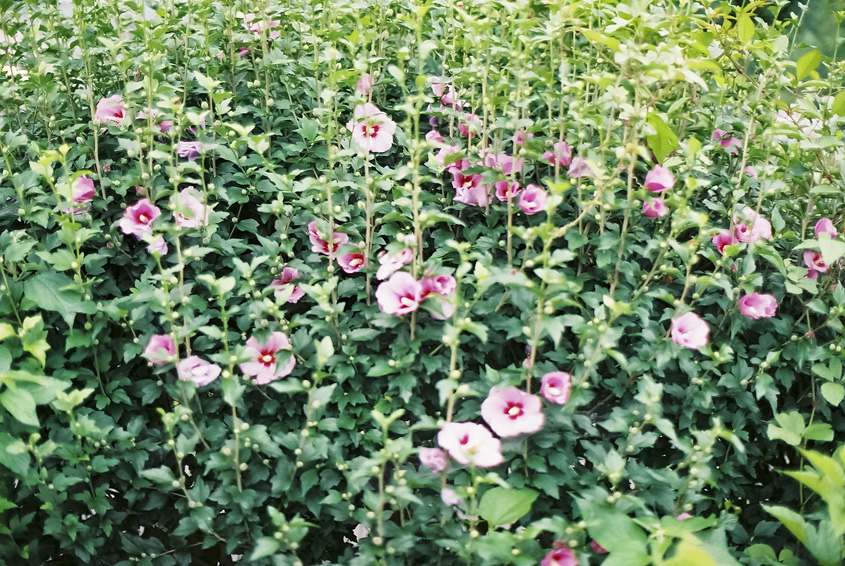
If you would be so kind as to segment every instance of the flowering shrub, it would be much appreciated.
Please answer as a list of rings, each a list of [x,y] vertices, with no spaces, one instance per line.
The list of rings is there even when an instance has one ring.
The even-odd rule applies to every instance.
[[[1,552],[13,564],[300,564],[731,565],[838,563],[842,560],[841,470],[818,457],[843,430],[843,179],[841,66],[789,42],[794,19],[765,23],[762,7],[677,3],[449,1],[415,2],[161,2],[155,10],[134,1],[75,0],[62,12],[53,3],[32,1],[4,6],[0,25],[0,187],[6,204],[0,216],[0,472]]]

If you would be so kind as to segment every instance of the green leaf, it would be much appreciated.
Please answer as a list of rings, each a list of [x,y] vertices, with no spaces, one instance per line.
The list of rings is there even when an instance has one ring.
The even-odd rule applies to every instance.
[[[774,416],[780,427],[770,423],[768,426],[767,433],[770,439],[774,440],[779,439],[784,441],[791,445],[796,446],[800,444],[806,429],[802,415],[795,410],[787,414],[781,413]]]
[[[316,344],[317,356],[317,364],[318,368],[323,368],[334,353],[334,346],[330,337],[326,336]]]
[[[281,542],[271,537],[261,537],[256,541],[256,545],[250,558],[251,562],[252,561],[274,555],[280,549]]]
[[[50,272],[42,272],[27,280],[24,284],[24,294],[27,299],[42,309],[60,313],[67,323],[71,326],[76,313],[93,314],[97,313],[95,306],[91,301],[82,301],[82,296],[73,280],[62,274]]]
[[[479,507],[479,513],[484,520],[495,526],[513,523],[529,512],[533,503],[540,493],[532,489],[508,489],[496,487],[489,490],[483,495]]]
[[[845,242],[824,238],[820,238],[818,241],[819,248],[825,263],[829,265],[832,265],[840,259],[845,253]]]
[[[0,323],[0,341],[4,340],[10,337],[13,337],[17,335],[17,333],[12,325],[7,323]]]
[[[689,536],[683,538],[679,544],[674,555],[668,560],[663,562],[664,566],[721,566],[705,547],[693,536]]]
[[[0,402],[7,411],[21,423],[33,426],[39,426],[39,422],[36,411],[36,404],[32,395],[27,391],[19,387],[15,388],[7,388],[4,392],[0,394]]]
[[[653,151],[658,161],[662,163],[667,155],[677,149],[678,145],[678,138],[658,114],[653,113],[648,116],[648,123],[656,130],[655,134],[647,136],[648,147]]]
[[[1,464],[19,476],[26,476],[29,470],[31,459],[25,443],[21,440],[12,436],[8,433],[4,432],[0,432],[0,464]]]
[[[821,391],[822,395],[829,404],[835,407],[839,405],[845,397],[845,388],[841,383],[824,383],[821,387]]]
[[[737,35],[741,43],[746,44],[753,38],[755,28],[754,23],[747,13],[744,12],[738,17],[736,25]]]
[[[796,64],[796,80],[799,81],[811,74],[818,66],[822,60],[822,54],[819,50],[815,49],[800,57]]]
[[[831,110],[835,114],[839,116],[845,116],[845,91],[842,91],[834,97]]]
[[[170,469],[165,466],[141,471],[140,475],[145,478],[161,484],[172,484],[176,479]]]

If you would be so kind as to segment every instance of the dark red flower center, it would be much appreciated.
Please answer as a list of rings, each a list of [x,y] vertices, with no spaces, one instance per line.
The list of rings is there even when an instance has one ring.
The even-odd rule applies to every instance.
[[[372,125],[364,125],[364,135],[371,138],[375,138],[378,134],[379,130],[379,124]]]
[[[514,420],[521,416],[524,413],[523,408],[521,403],[516,403],[510,402],[506,404],[505,413],[511,420]]]
[[[259,362],[265,366],[265,367],[269,367],[275,363],[275,351],[267,349],[260,350]]]

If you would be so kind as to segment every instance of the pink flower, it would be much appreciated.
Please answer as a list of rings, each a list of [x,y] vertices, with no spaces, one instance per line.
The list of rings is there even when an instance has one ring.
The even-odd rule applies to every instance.
[[[440,145],[445,143],[443,136],[436,130],[432,129],[427,133],[425,137],[427,141],[428,141],[434,145]],[[442,166],[442,159],[440,163]],[[457,147],[456,145],[452,147]]]
[[[356,143],[368,151],[374,153],[380,153],[388,151],[393,146],[393,138],[396,128],[396,123],[389,118],[386,114],[370,103],[366,103],[357,106],[354,110],[354,119],[348,126],[352,131],[352,136]]]
[[[181,141],[178,143],[177,156],[185,158],[189,160],[194,160],[200,156],[203,149],[203,143],[198,141],[189,142],[187,141]]]
[[[838,233],[832,222],[829,218],[823,217],[817,223],[815,227],[815,236],[818,240],[820,233],[827,233],[831,239],[836,238]]]
[[[215,380],[221,373],[221,369],[218,365],[210,363],[196,356],[190,356],[180,361],[177,367],[178,378],[183,381],[190,381],[201,387],[209,384]]]
[[[260,344],[255,337],[251,337],[247,342],[244,355],[252,357],[252,361],[239,364],[239,368],[245,375],[255,377],[257,384],[263,385],[290,374],[295,366],[295,358],[291,354],[284,366],[279,366],[276,361],[276,356],[278,352],[283,350],[287,351],[291,350],[291,343],[283,332],[273,332],[264,344]]]
[[[609,552],[601,546],[597,541],[593,540],[590,545],[593,551],[598,554],[605,554]]]
[[[512,140],[515,146],[521,146],[526,144],[528,140],[533,138],[535,134],[526,132],[523,130],[518,130],[514,135]]]
[[[559,548],[548,553],[542,561],[540,566],[578,566],[578,563],[574,553],[570,548]]]
[[[687,520],[694,517],[690,514],[685,512],[677,516],[677,520],[682,521]]]
[[[513,159],[515,157],[502,153],[490,153],[485,156],[484,161],[484,165],[502,172],[505,175],[509,176],[517,173],[522,170],[524,163],[524,158]]]
[[[674,177],[668,169],[662,166],[657,165],[647,173],[645,180],[645,185],[648,190],[652,192],[663,192],[673,188],[675,181]]]
[[[744,296],[738,302],[740,313],[744,316],[755,319],[774,317],[778,304],[774,296],[769,294],[762,294],[755,292]]]
[[[738,241],[743,242],[754,242],[763,239],[772,239],[772,228],[770,222],[757,213],[749,207],[745,207],[742,212],[742,215],[745,219],[747,223],[740,223],[738,215],[734,214],[735,231],[735,235]]]
[[[803,254],[803,258],[805,263],[810,270],[824,273],[829,269],[829,266],[825,263],[822,254],[807,249]]]
[[[249,31],[259,34],[265,29],[269,29],[268,37],[271,39],[278,39],[281,35],[281,30],[272,29],[276,27],[282,22],[278,20],[262,20],[254,23],[255,14],[246,14],[244,17],[243,27]]]
[[[278,296],[284,294],[289,287],[293,287],[287,299],[287,303],[296,303],[306,294],[299,286],[291,285],[291,282],[299,278],[299,274],[297,269],[289,267],[285,267],[282,271],[280,279],[273,280],[269,286],[278,288],[274,291],[274,296]]]
[[[319,253],[332,257],[337,251],[339,246],[348,242],[348,235],[344,233],[334,232],[330,242],[324,239],[317,231],[317,221],[312,221],[308,226],[309,239],[312,245],[312,252]]]
[[[159,129],[161,133],[165,133],[169,132],[172,128],[173,122],[170,120],[162,120],[158,125]]]
[[[547,401],[555,404],[564,405],[569,399],[572,386],[571,376],[569,373],[557,371],[546,373],[542,378],[540,391]]]
[[[444,166],[446,157],[452,154],[457,153],[462,149],[456,145],[448,145],[443,147],[442,147],[434,157],[433,159],[440,167]],[[448,169],[452,172],[455,167],[455,163],[454,162],[449,165]]]
[[[161,212],[159,208],[151,204],[148,199],[142,199],[137,203],[124,211],[124,215],[119,224],[122,231],[127,235],[131,234],[136,236],[139,240],[145,235],[152,235],[152,224],[154,220],[160,216]]]
[[[490,391],[488,397],[481,405],[481,416],[494,432],[502,438],[518,436],[522,434],[534,433],[541,429],[546,421],[542,410],[542,403],[539,397],[522,391],[515,387],[508,387],[501,389],[494,387]]]
[[[363,73],[360,77],[356,84],[355,92],[362,95],[362,96],[366,96],[370,94],[372,86],[372,76],[368,73]]]
[[[663,200],[659,198],[644,200],[642,213],[649,218],[656,218],[664,216],[668,213],[668,208]]]
[[[503,463],[504,459],[501,453],[501,441],[493,437],[489,430],[481,425],[469,422],[449,422],[444,424],[437,436],[438,445],[447,451],[450,457],[461,464],[484,468],[496,466]]]
[[[424,278],[419,281],[422,287],[422,300],[434,295],[446,296],[453,295],[456,291],[457,283],[455,278],[450,275],[436,275],[436,276]]]
[[[447,465],[446,455],[441,449],[435,448],[420,448],[419,453],[419,458],[422,465],[437,471],[443,471]]]
[[[671,335],[673,342],[689,349],[699,349],[708,344],[709,326],[703,319],[693,312],[689,312],[679,317],[672,319],[671,328]]]
[[[489,202],[489,186],[481,184],[483,178],[481,174],[465,175],[458,171],[453,171],[453,186],[456,190],[454,201],[469,205],[486,206]]]
[[[151,364],[160,365],[168,363],[172,357],[176,355],[176,346],[170,335],[156,334],[151,337],[144,351],[143,355]]]
[[[123,125],[126,119],[126,110],[123,99],[118,93],[108,98],[104,98],[99,101],[95,112],[94,121],[98,123],[106,122],[110,122],[118,126]]]
[[[518,182],[511,183],[507,181],[498,181],[494,183],[496,196],[499,201],[504,202],[511,200],[522,192],[521,191],[520,186]]]
[[[184,188],[178,195],[174,195],[171,205],[173,207],[176,224],[185,228],[196,228],[208,224],[210,211],[208,206],[203,204],[201,200],[195,196],[195,191],[190,188]]]
[[[453,489],[446,487],[441,489],[441,499],[444,504],[450,506],[454,506],[461,505],[465,502],[457,494]]]
[[[85,203],[89,201],[94,197],[96,193],[93,180],[89,177],[85,175],[80,175],[72,184],[72,199],[74,203]]]
[[[568,167],[572,161],[572,151],[566,142],[556,142],[553,147],[553,151],[547,151],[543,154],[542,158],[548,161],[552,166],[556,165],[560,167]]]
[[[470,138],[474,138],[481,130],[482,119],[471,113],[466,113],[464,117],[463,121],[459,122],[458,126],[461,136]]]
[[[591,177],[595,175],[591,167],[586,160],[580,157],[576,157],[571,160],[569,169],[568,170],[568,175],[570,178]]]
[[[352,274],[361,270],[366,264],[366,258],[363,253],[358,252],[354,252],[338,257],[337,262],[346,274]]]
[[[545,210],[547,201],[547,192],[542,188],[533,184],[529,184],[519,196],[519,206],[524,213],[528,215],[532,215]]]
[[[388,314],[402,316],[410,312],[417,310],[422,299],[422,286],[411,274],[404,272],[397,272],[392,275],[389,280],[380,284],[375,293],[380,310]]]
[[[717,248],[720,254],[724,254],[726,246],[735,244],[739,242],[733,234],[733,233],[725,229],[714,235],[712,239],[713,243]]]
[[[377,279],[382,280],[387,278],[404,266],[412,262],[414,258],[413,252],[410,248],[406,248],[395,254],[389,256],[386,252],[382,252],[379,258],[380,267],[378,269],[376,275]]]
[[[441,105],[457,110],[465,106],[466,102],[458,99],[458,97],[453,85],[448,85],[448,88],[445,94],[443,94],[443,84],[433,85],[432,89],[436,96],[440,96]]]
[[[716,129],[713,133],[712,137],[714,141],[719,141],[720,145],[734,155],[738,154],[738,150],[733,146],[741,146],[742,142],[738,139],[734,137],[724,130]],[[734,147],[734,149],[730,148]]]
[[[252,51],[250,48],[246,47],[241,47],[238,53],[240,57],[246,57]]]
[[[153,254],[157,254],[162,256],[167,254],[168,250],[167,244],[162,236],[158,236],[151,241],[147,247],[148,253]]]

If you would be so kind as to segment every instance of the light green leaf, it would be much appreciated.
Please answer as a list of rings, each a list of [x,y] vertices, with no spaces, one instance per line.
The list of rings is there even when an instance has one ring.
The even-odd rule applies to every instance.
[[[821,391],[822,395],[829,404],[835,407],[839,405],[845,397],[845,388],[842,384],[829,382],[830,383],[824,383],[821,387]]]
[[[822,60],[822,53],[816,49],[807,53],[800,58],[799,59],[796,64],[796,79],[799,81],[811,74],[818,66]]]
[[[256,545],[250,558],[251,562],[252,561],[274,555],[280,549],[281,542],[271,537],[261,537],[256,541]]]
[[[806,524],[801,516],[788,508],[780,506],[772,506],[762,505],[764,510],[778,519],[782,523],[806,546],[808,540],[807,535]]]
[[[21,423],[33,426],[39,426],[39,422],[36,411],[36,404],[32,395],[27,391],[19,387],[17,388],[8,388],[2,393],[0,393],[0,402],[7,411]]]
[[[648,116],[648,123],[656,130],[655,134],[647,136],[648,147],[653,151],[659,162],[662,163],[667,155],[677,149],[678,145],[678,140],[676,135],[668,126],[658,114],[653,113]]]
[[[479,512],[482,518],[494,526],[512,523],[518,520],[529,512],[533,503],[540,493],[532,489],[508,489],[496,487],[489,490],[483,495],[479,508]]]
[[[753,21],[746,12],[744,12],[738,17],[736,25],[737,35],[741,43],[746,44],[753,38],[755,27]]]
[[[835,114],[839,116],[845,116],[845,91],[842,91],[834,97],[831,110]]]
[[[832,265],[845,255],[845,242],[824,238],[819,238],[818,243],[824,262],[828,265]]]

